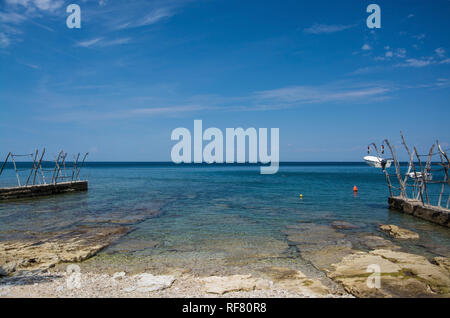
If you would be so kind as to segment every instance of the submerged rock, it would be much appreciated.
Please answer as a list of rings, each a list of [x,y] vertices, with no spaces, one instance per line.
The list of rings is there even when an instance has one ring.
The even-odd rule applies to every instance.
[[[46,269],[52,267],[61,262],[79,262],[91,257],[109,245],[115,240],[129,232],[129,228],[125,227],[82,227],[72,230],[59,232],[35,234],[27,239],[0,242],[0,266],[6,273],[5,269],[13,263],[16,265],[9,272],[24,270]]]
[[[331,226],[336,229],[356,229],[360,227],[358,226],[348,222],[342,221],[336,221],[332,222]]]
[[[359,243],[364,247],[368,249],[383,249],[396,250],[401,248],[390,241],[381,237],[372,235],[365,235],[359,239]]]
[[[330,226],[321,225],[310,223],[302,223],[292,226],[288,226],[284,232],[285,233],[290,244],[295,245],[303,259],[309,261],[317,268],[325,271],[329,270],[332,264],[340,261],[345,256],[354,252],[352,244],[347,238],[345,234],[338,232]]]
[[[254,278],[250,275],[233,275],[231,276],[226,276],[222,277],[218,276],[213,276],[200,279],[204,286],[204,291],[208,293],[217,294],[221,295],[229,292],[248,291],[252,291],[256,289],[266,289],[270,287],[270,282],[265,280]]]
[[[416,233],[406,229],[401,228],[395,225],[380,225],[380,229],[389,235],[395,238],[402,239],[419,239],[419,234]]]
[[[358,297],[450,297],[450,277],[449,272],[438,266],[432,264],[423,256],[395,251],[381,249],[368,252],[358,252],[344,257],[341,262],[333,265],[335,269],[327,275],[337,282],[341,283],[348,292]],[[379,288],[367,283],[376,275],[373,268],[379,268],[380,272]]]

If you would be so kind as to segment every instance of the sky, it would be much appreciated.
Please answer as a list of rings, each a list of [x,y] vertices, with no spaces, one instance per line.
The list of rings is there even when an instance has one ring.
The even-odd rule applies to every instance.
[[[69,153],[88,152],[90,161],[170,161],[171,133],[176,127],[185,127],[193,131],[194,119],[203,119],[203,127],[234,128],[280,128],[280,161],[361,161],[369,143],[387,138],[400,148],[400,130],[404,133],[407,142],[425,152],[437,138],[446,149],[450,147],[450,0],[416,1],[386,0],[298,1],[171,0],[165,1],[134,0],[0,0],[0,159],[9,153],[31,153],[34,149],[46,147],[48,153],[54,155],[62,149]],[[73,2],[81,7],[81,29],[68,29],[66,7]],[[381,29],[368,29],[366,6],[375,2],[381,9]]]

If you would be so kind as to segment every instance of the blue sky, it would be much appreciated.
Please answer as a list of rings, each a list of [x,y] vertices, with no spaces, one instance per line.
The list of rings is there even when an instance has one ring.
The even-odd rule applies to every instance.
[[[367,143],[388,137],[397,145],[401,129],[409,142],[425,150],[437,137],[446,148],[450,142],[450,18],[450,0],[420,1],[231,1],[201,1],[27,0],[0,0],[0,157],[4,158],[8,152],[25,153],[45,146],[51,154],[63,149],[70,153],[90,151],[90,160],[127,161],[169,161],[172,142],[169,135],[177,127],[193,128],[193,119],[202,119],[204,128],[251,127],[280,128],[280,161],[359,161],[365,154]],[[68,29],[66,8],[71,2],[81,6],[82,29]],[[381,29],[367,29],[366,6],[376,2],[381,8]]]

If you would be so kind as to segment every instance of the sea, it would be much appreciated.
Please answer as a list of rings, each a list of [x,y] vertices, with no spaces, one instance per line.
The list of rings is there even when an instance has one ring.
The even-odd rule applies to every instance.
[[[389,195],[385,177],[381,170],[370,167],[363,163],[335,163],[323,162],[281,163],[278,174],[262,176],[258,165],[177,165],[170,163],[115,162],[87,162],[81,170],[80,177],[89,181],[89,191],[46,197],[0,202],[0,240],[20,239],[30,233],[58,232],[85,226],[105,226],[118,225],[131,227],[129,233],[91,259],[82,263],[87,269],[103,271],[129,270],[136,271],[151,270],[162,273],[170,269],[183,269],[202,275],[249,272],[256,273],[263,271],[265,267],[281,266],[300,269],[306,272],[315,272],[314,257],[302,257],[302,242],[311,247],[307,237],[293,245],[287,233],[300,224],[302,229],[312,229],[317,235],[309,235],[311,240],[332,240],[336,231],[344,234],[356,249],[364,250],[364,246],[355,243],[368,236],[378,236],[390,241],[404,251],[423,255],[431,259],[436,256],[450,257],[450,232],[448,228],[389,209],[387,200]],[[394,240],[379,229],[379,224],[394,224],[420,234],[420,240]],[[0,177],[0,187],[18,185],[14,171],[9,165]],[[29,164],[19,164],[21,181],[27,180]],[[338,222],[347,222],[353,226],[340,230],[332,226]],[[70,166],[65,175],[71,176]],[[358,192],[352,191],[356,185]]]

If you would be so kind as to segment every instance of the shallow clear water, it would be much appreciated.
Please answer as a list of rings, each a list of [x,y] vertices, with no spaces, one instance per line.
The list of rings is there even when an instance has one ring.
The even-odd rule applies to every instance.
[[[448,229],[389,209],[387,203],[388,192],[384,176],[380,170],[359,164],[299,164],[281,166],[277,175],[260,175],[258,166],[176,166],[169,164],[90,164],[82,170],[85,177],[89,179],[89,192],[70,194],[37,199],[0,203],[0,240],[20,236],[23,231],[57,231],[83,225],[100,223],[113,219],[124,219],[143,216],[149,211],[160,210],[161,216],[132,225],[136,229],[89,262],[138,264],[148,268],[180,267],[207,272],[221,272],[244,266],[259,266],[302,263],[296,250],[289,246],[283,231],[289,226],[302,222],[329,225],[334,221],[346,221],[358,226],[356,230],[346,231],[347,235],[362,233],[371,233],[388,238],[377,229],[379,224],[395,224],[419,233],[422,239],[414,242],[394,242],[406,250],[416,252],[430,257],[438,255],[450,256],[450,234]],[[14,184],[14,172],[9,169],[1,177],[1,186]],[[355,184],[360,191],[354,196],[352,189]]]

